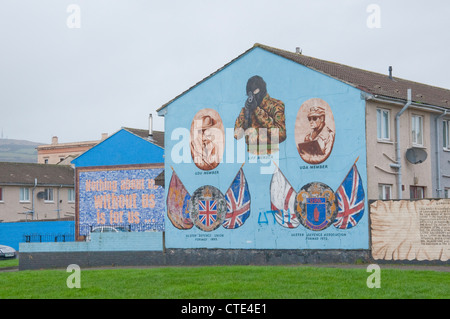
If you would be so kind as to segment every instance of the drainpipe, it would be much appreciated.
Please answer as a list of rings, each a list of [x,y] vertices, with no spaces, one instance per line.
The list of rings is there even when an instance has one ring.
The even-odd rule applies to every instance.
[[[390,166],[398,169],[397,179],[398,189],[398,199],[402,199],[402,179],[401,164],[401,160],[400,135],[400,117],[412,103],[411,93],[411,89],[408,89],[407,94],[407,102],[403,107],[397,114],[395,118],[396,130],[396,155],[397,163],[395,164],[391,164]]]
[[[32,220],[34,220],[35,211],[34,210],[34,192],[37,186],[37,178],[35,178],[33,190],[32,188]]]
[[[439,153],[440,147],[440,142],[439,137],[440,133],[439,126],[439,120],[447,114],[447,110],[445,110],[443,114],[440,115],[435,118],[436,138],[436,162],[437,188],[437,198],[440,198],[442,189],[441,188],[441,182],[440,157]]]

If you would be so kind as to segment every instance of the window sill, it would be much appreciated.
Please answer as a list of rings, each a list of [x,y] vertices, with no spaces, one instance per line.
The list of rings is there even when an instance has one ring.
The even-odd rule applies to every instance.
[[[378,144],[379,143],[386,144],[392,144],[390,145],[394,144],[394,142],[390,140],[377,139]]]

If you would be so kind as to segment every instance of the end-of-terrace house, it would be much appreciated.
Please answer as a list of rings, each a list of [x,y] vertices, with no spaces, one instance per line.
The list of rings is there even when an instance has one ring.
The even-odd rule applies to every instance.
[[[255,47],[259,47],[355,87],[361,91],[361,98],[365,100],[366,116],[366,131],[368,199],[411,199],[448,197],[450,188],[450,135],[449,131],[450,117],[450,90],[403,79],[393,76],[391,65],[385,75],[307,56],[256,44]],[[351,119],[347,125],[351,125]]]
[[[74,218],[75,210],[74,169],[70,166],[46,164],[0,162],[0,222],[14,222],[30,220],[50,220],[68,218]]]

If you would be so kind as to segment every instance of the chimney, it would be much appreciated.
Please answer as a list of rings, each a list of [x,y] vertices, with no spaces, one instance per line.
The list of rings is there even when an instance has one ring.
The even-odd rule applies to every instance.
[[[152,115],[150,112],[149,117],[149,129],[148,136],[149,138],[153,138],[153,126]]]
[[[296,54],[302,54],[302,51],[300,47],[296,47]]]
[[[58,144],[58,137],[57,136],[53,136],[52,139],[52,145]]]
[[[393,80],[392,79],[392,70],[393,70],[392,66],[389,66],[389,79]]]
[[[101,141],[105,140],[108,136],[108,133],[102,133],[101,136]]]

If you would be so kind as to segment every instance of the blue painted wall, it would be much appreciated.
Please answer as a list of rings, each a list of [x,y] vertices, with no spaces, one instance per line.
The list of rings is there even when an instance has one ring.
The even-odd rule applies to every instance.
[[[20,251],[28,253],[35,252],[79,252],[102,251],[162,251],[163,247],[162,232],[144,232],[136,233],[124,232],[122,233],[92,233],[91,236],[90,241],[84,242],[78,242],[64,243],[60,242],[54,243],[20,243]]]
[[[51,234],[55,235],[62,234],[70,234],[74,235],[75,231],[75,225],[74,221],[40,221],[38,222],[31,222],[9,223],[0,223],[0,244],[9,246],[17,250],[19,249],[19,243],[24,242],[24,235],[40,234],[43,235]]]
[[[124,129],[122,129],[117,132],[102,142],[98,144],[75,159],[71,162],[77,167],[100,166],[128,165],[135,164],[164,163],[164,149]]]
[[[199,188],[205,185],[216,186],[224,195],[243,163],[237,157],[236,146],[238,142],[233,137],[233,131],[236,119],[247,98],[246,93],[247,80],[254,75],[260,75],[267,84],[267,91],[271,97],[283,101],[285,105],[287,139],[279,147],[278,158],[268,157],[269,162],[277,159],[280,169],[297,192],[305,185],[312,182],[323,182],[336,192],[358,157],[357,167],[363,184],[363,190],[367,194],[366,150],[365,137],[365,103],[360,97],[360,91],[339,81],[259,48],[254,48],[208,79],[204,81],[176,99],[160,112],[165,118],[165,143],[166,155],[165,160],[166,198],[172,176],[175,172],[191,196]],[[248,185],[251,198],[251,211],[249,217],[241,227],[232,230],[220,227],[212,231],[204,231],[195,226],[184,230],[177,227],[166,217],[166,248],[233,248],[266,249],[368,249],[369,241],[368,206],[364,198],[366,210],[362,218],[355,227],[344,230],[331,226],[321,231],[313,231],[301,225],[293,229],[283,227],[275,221],[271,213],[270,186],[273,171],[263,169],[269,166],[263,157],[254,157],[246,153],[243,169]],[[299,155],[294,135],[297,114],[301,105],[310,98],[320,98],[327,102],[331,109],[334,117],[336,132],[334,147],[328,159],[319,166],[307,164]],[[196,167],[187,148],[182,148],[183,141],[188,140],[191,123],[197,112],[210,107],[218,112],[225,128],[225,151],[221,162],[213,171],[203,171]],[[229,144],[234,145],[234,154],[230,153]]]

